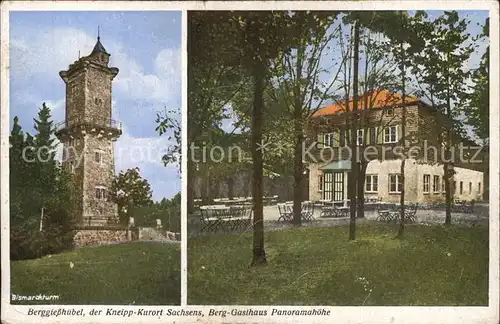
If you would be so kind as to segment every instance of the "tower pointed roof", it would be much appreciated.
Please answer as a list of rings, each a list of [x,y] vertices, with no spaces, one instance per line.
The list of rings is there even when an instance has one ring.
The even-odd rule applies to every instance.
[[[97,41],[95,45],[91,54],[100,52],[108,54],[105,49],[101,42],[100,43],[100,39],[99,26],[98,28],[98,32]]]

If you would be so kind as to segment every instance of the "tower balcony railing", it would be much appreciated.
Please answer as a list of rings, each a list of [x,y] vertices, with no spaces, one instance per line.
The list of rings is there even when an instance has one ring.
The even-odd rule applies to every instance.
[[[111,129],[120,132],[122,131],[122,122],[115,120],[106,118],[84,117],[74,118],[67,119],[54,125],[55,131],[56,134],[66,129],[69,129],[73,127],[82,126]]]

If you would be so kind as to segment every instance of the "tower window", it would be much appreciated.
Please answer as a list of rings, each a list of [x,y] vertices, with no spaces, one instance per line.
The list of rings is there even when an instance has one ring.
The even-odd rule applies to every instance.
[[[95,104],[98,106],[102,106],[102,99],[98,98],[95,98]]]
[[[101,151],[95,151],[94,154],[94,158],[95,162],[99,163],[103,163],[103,152]]]
[[[96,187],[95,196],[96,194],[96,199],[103,200],[105,199],[106,192],[106,188],[104,187]]]

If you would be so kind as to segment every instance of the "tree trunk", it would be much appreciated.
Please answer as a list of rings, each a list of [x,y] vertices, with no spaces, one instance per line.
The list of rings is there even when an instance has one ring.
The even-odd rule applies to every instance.
[[[401,64],[402,86],[402,110],[401,139],[402,139],[401,143],[403,150],[403,154],[401,164],[401,169],[400,171],[401,175],[402,187],[400,195],[400,222],[397,237],[402,237],[404,231],[405,225],[405,180],[406,146],[406,100],[405,77],[405,55],[404,51],[403,42],[400,43],[401,57]]]
[[[364,196],[364,189],[366,173],[367,166],[368,162],[363,162],[360,164],[359,171],[357,188],[358,196],[358,204],[357,217],[360,218],[364,218],[364,205],[365,201]]]
[[[293,212],[293,226],[301,226],[302,198],[303,165],[302,156],[302,149],[303,133],[301,119],[301,109],[296,106],[295,110],[294,119],[294,127],[296,138],[294,157],[295,161],[294,166],[294,173]]]
[[[400,168],[402,185],[400,197],[400,222],[397,237],[402,237],[404,231],[405,223],[405,166],[406,160],[404,157],[401,162],[401,170]]]
[[[351,123],[351,138],[350,140],[352,152],[351,163],[351,173],[349,179],[349,183],[348,187],[350,203],[350,213],[349,236],[349,240],[355,240],[356,220],[356,209],[357,205],[356,200],[357,191],[356,188],[358,171],[357,150],[357,138],[358,106],[358,79],[359,73],[358,69],[359,65],[359,53],[360,33],[359,18],[355,21],[354,32],[353,78],[353,111]]]
[[[444,176],[447,180],[445,184],[445,192],[446,210],[445,225],[451,225],[451,191],[450,180],[452,173],[451,171],[450,173],[450,165],[449,163],[445,163],[443,164],[444,172]]]
[[[215,178],[214,181],[214,198],[221,198],[221,194],[220,190],[221,184],[221,180],[217,178]]]
[[[483,180],[482,187],[483,185],[482,192],[482,198],[483,202],[488,202],[489,200],[489,146],[484,146],[482,150],[483,150],[483,155],[482,159],[483,163]]]
[[[451,225],[451,193],[450,186],[445,184],[446,213],[445,221],[445,225]],[[447,79],[447,104],[446,108],[449,121],[452,118],[451,113],[451,104],[450,83],[450,79],[449,72],[448,70]],[[445,157],[446,161],[450,161],[450,153],[449,149],[451,146],[451,134],[450,127],[447,127],[446,135],[445,152]],[[443,168],[444,166],[444,175],[447,180],[450,176],[450,171],[449,162],[445,162]],[[449,61],[449,53],[447,53],[447,61]],[[453,127],[453,125],[450,126]]]
[[[194,211],[194,187],[193,183],[195,179],[194,169],[193,162],[188,157],[187,162],[187,173],[186,177],[187,185],[187,194],[186,192],[187,198],[187,213],[191,215]]]
[[[294,122],[295,146],[294,157],[294,173],[293,216],[293,226],[301,226],[302,200],[302,184],[303,174],[302,151],[303,134],[302,119],[302,110],[301,89],[300,84],[302,77],[302,70],[303,48],[299,48],[297,51],[296,69],[294,91],[294,110],[293,114]],[[299,29],[299,34],[303,31]]]
[[[253,236],[253,259],[251,265],[253,266],[267,263],[267,260],[264,245],[263,207],[263,155],[259,145],[262,145],[262,122],[264,101],[263,100],[264,87],[265,69],[264,63],[261,58],[257,58],[253,69],[254,79],[253,117],[252,120],[252,141],[253,179],[252,183],[254,207]],[[253,31],[257,34],[259,32]]]
[[[228,193],[228,197],[229,199],[233,199],[234,195],[234,181],[233,177],[229,178],[228,178],[226,182],[227,182]]]

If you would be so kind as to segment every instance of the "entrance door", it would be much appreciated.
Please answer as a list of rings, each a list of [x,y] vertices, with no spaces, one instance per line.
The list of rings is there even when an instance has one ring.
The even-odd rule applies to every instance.
[[[334,201],[343,201],[344,199],[344,172],[335,172],[334,174],[333,172],[334,178],[334,190],[333,195]]]
[[[326,200],[332,200],[333,196],[333,174],[330,172],[324,172],[323,175],[323,199]]]
[[[344,172],[324,172],[323,177],[323,199],[333,201],[343,201],[344,197]]]

